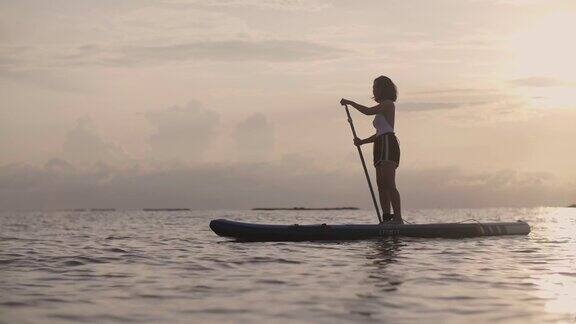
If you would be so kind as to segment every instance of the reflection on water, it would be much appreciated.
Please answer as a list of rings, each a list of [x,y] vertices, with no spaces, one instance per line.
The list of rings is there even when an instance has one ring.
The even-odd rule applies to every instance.
[[[535,295],[541,298],[547,299],[545,311],[553,313],[576,313],[575,306],[576,308],[576,280],[574,280],[576,274],[572,273],[566,274],[546,274],[541,276],[536,282],[538,290]]]
[[[170,322],[182,323],[219,321],[252,322],[313,322],[318,323],[349,322],[486,322],[491,321],[531,323],[573,321],[576,315],[576,229],[576,209],[539,209],[414,210],[405,215],[414,222],[454,221],[471,218],[486,221],[525,219],[531,223],[533,231],[529,236],[476,238],[459,240],[394,238],[353,242],[239,243],[215,236],[208,228],[209,219],[222,218],[271,223],[335,223],[372,222],[373,216],[369,211],[303,212],[204,211],[154,212],[0,213],[0,322]]]
[[[549,213],[545,215],[547,220],[542,222],[538,223],[538,230],[533,233],[533,240],[538,243],[541,250],[541,254],[538,259],[543,271],[534,273],[531,279],[537,287],[536,296],[546,300],[546,311],[552,313],[559,313],[576,314],[576,241],[573,234],[576,233],[576,208],[562,208]],[[576,321],[576,317],[572,318]]]
[[[398,256],[401,252],[402,240],[401,238],[393,237],[394,238],[389,238],[373,241],[370,246],[373,253],[367,255],[367,259],[372,260],[374,265],[378,266],[379,270],[385,270],[386,266],[397,261]]]
[[[401,252],[402,241],[398,238],[386,238],[388,239],[375,240],[370,242],[368,253],[366,257],[369,261],[367,271],[369,275],[368,278],[372,281],[372,285],[377,288],[382,292],[391,292],[397,290],[402,283],[402,276],[392,271],[387,271],[387,268],[392,264],[398,261],[399,256]]]

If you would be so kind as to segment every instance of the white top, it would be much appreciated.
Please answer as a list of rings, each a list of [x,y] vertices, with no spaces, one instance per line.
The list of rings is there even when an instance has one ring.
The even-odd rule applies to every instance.
[[[389,124],[384,115],[378,114],[376,114],[374,119],[373,122],[373,126],[376,128],[377,132],[377,136],[388,133],[393,133],[394,131],[393,127]]]

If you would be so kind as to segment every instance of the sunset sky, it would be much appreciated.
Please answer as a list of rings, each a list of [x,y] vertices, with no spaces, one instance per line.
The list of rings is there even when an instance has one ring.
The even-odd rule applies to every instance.
[[[338,102],[343,97],[371,106],[372,79],[385,74],[394,80],[399,88],[396,129],[403,150],[397,179],[405,207],[561,206],[576,202],[576,77],[576,2],[523,0],[378,1],[260,0],[147,1],[143,0],[49,1],[3,0],[0,9],[0,209],[22,209],[184,207],[199,209],[223,209],[280,206],[357,206],[369,208],[371,202],[343,109]],[[372,136],[371,118],[352,113],[361,137]],[[363,147],[367,161],[372,161],[371,147]]]

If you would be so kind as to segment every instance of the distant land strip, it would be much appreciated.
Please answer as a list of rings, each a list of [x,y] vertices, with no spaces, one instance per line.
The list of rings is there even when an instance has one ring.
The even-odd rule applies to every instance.
[[[328,210],[357,210],[360,208],[354,207],[336,207],[316,208],[297,207],[294,207],[290,208],[254,208],[251,210],[260,211],[283,210],[296,210],[300,211],[302,210],[307,211]]]
[[[144,208],[143,211],[189,211],[192,209],[186,208]]]
[[[576,208],[576,204],[572,204],[572,205],[567,206],[570,208]]]

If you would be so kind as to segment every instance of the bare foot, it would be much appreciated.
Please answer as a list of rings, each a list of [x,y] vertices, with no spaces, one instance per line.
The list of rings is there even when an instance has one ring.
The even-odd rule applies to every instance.
[[[393,219],[394,215],[392,214],[386,213],[388,214],[383,214],[382,217],[382,222],[389,222]]]
[[[390,222],[390,223],[395,224],[404,224],[402,217],[399,215],[394,215],[394,216]]]

